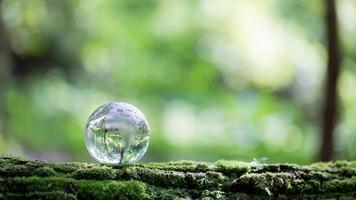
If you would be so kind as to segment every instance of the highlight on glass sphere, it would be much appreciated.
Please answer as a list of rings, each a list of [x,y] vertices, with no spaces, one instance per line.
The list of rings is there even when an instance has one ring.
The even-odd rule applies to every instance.
[[[86,125],[85,132],[85,140],[86,146],[91,156],[101,163],[105,163],[115,165],[137,162],[144,154],[148,148],[150,136],[150,130],[148,122],[143,113],[136,107],[130,104],[122,102],[110,102],[99,107],[91,114]]]

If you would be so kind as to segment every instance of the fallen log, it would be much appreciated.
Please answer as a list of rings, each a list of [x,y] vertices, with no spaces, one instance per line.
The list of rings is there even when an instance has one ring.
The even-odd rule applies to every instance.
[[[114,199],[331,199],[356,199],[356,161],[340,161],[324,163],[317,163],[305,166],[290,164],[262,164],[254,162],[250,163],[235,161],[218,161],[213,163],[189,161],[181,161],[157,163],[144,163],[116,166],[70,162],[48,162],[12,157],[0,157],[0,199],[94,199],[98,200],[103,199],[107,200]]]

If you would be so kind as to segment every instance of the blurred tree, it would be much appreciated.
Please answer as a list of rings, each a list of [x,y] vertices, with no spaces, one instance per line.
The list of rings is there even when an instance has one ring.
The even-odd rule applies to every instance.
[[[322,140],[320,152],[320,160],[324,161],[328,161],[333,159],[334,153],[334,138],[333,134],[335,130],[335,126],[337,121],[338,111],[338,103],[337,84],[339,76],[340,70],[341,56],[339,43],[339,39],[337,17],[336,9],[335,0],[325,0],[326,7],[325,20],[326,31],[327,47],[328,57],[327,72],[325,89],[326,89],[324,102],[325,101],[322,124],[322,135],[321,140]]]
[[[14,77],[19,81],[26,81],[25,79],[30,75],[36,74],[42,76],[52,69],[58,69],[65,73],[68,76],[80,68],[81,64],[78,60],[79,55],[77,50],[80,46],[80,39],[77,39],[77,43],[73,43],[73,47],[69,48],[63,44],[67,36],[64,31],[71,32],[69,31],[75,32],[75,26],[73,17],[75,8],[72,4],[70,0],[69,0],[59,2],[55,1],[36,1],[41,2],[38,6],[43,8],[36,8],[39,10],[31,10],[32,2],[12,2],[7,4],[20,4],[23,8],[24,16],[18,20],[21,24],[11,27],[10,30],[5,30],[3,31],[13,35],[11,36],[12,48],[9,48],[9,54],[13,63],[11,70]],[[52,13],[52,18],[60,18],[52,21],[58,24],[56,27],[52,27],[44,21],[44,19],[36,19],[41,21],[37,22],[37,24],[31,24],[31,16],[36,14],[33,12],[40,12],[41,9],[46,10],[43,12]],[[13,41],[16,36],[20,41],[26,39],[21,45]],[[24,37],[21,33],[21,31],[28,31],[29,38]],[[65,21],[65,23],[61,23],[61,21]]]

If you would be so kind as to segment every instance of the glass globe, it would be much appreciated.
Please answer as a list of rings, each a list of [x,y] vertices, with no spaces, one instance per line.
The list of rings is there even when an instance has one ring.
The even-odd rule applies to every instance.
[[[133,163],[138,161],[144,154],[148,148],[150,136],[150,130],[148,122],[143,113],[137,108],[131,104],[120,102],[111,102],[101,106],[94,111],[89,118],[85,130],[85,140],[86,146],[91,156],[101,163],[106,163],[116,165],[127,163]]]

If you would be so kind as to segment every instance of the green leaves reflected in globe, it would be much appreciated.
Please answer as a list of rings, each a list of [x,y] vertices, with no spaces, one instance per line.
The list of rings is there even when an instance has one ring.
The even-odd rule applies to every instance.
[[[86,146],[91,156],[101,163],[106,163],[116,165],[127,163],[133,163],[138,161],[144,154],[148,148],[150,136],[150,130],[148,122],[143,113],[137,108],[131,104],[120,102],[111,102],[101,106],[94,111],[89,118],[85,130],[85,138]]]

